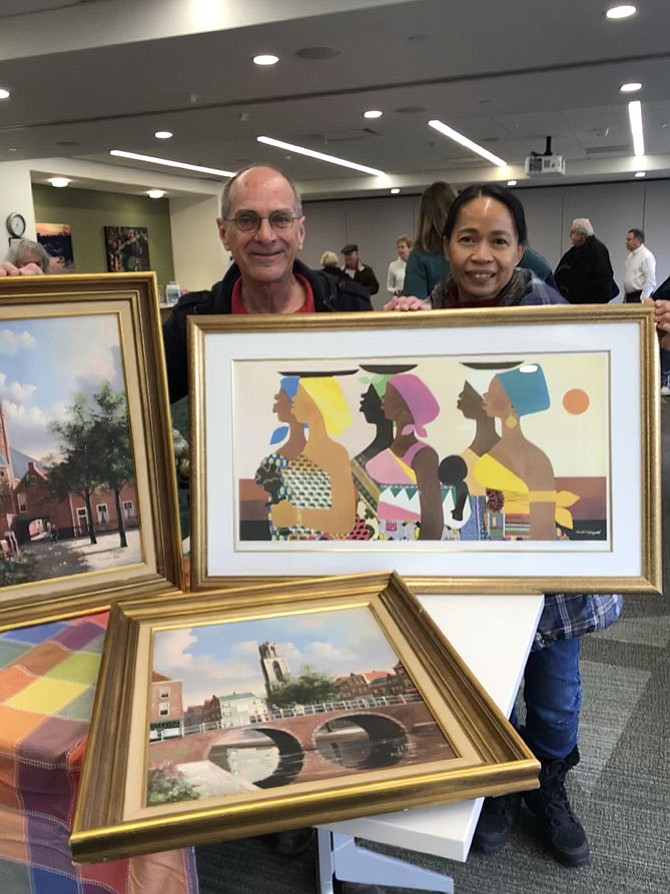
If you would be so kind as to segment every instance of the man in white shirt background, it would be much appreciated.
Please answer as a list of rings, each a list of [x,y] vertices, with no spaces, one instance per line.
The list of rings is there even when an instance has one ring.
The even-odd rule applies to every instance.
[[[410,236],[403,234],[396,239],[396,248],[398,256],[395,260],[390,263],[387,275],[387,290],[393,298],[402,295],[404,284],[407,260],[411,251],[412,245],[412,240]]]
[[[633,228],[626,233],[626,245],[628,252],[624,268],[624,302],[629,303],[643,301],[650,296],[656,287],[655,269],[656,265],[654,256],[644,243],[645,235],[641,229]]]

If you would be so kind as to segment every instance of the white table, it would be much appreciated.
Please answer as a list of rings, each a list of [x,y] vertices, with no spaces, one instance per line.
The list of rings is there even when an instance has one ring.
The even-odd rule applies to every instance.
[[[354,837],[464,862],[467,857],[483,801],[479,798],[465,802],[373,816],[325,825],[318,828],[319,856],[319,877],[321,894],[333,894],[333,876],[341,881],[415,888],[420,891],[454,892],[451,878],[357,846]],[[539,595],[420,595],[418,598],[505,715],[510,716],[545,598]]]

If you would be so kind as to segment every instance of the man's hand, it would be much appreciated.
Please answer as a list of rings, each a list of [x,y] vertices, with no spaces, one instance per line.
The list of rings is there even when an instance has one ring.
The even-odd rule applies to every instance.
[[[655,321],[661,347],[665,349],[670,349],[670,301],[662,299],[653,299],[649,298],[643,303],[653,303],[655,307]]]
[[[406,311],[431,310],[431,304],[429,300],[423,300],[413,296],[399,296],[393,298],[383,306],[383,311]]]
[[[38,265],[32,262],[20,268],[18,268],[9,262],[5,261],[0,263],[0,276],[34,275],[42,275],[43,271]]]

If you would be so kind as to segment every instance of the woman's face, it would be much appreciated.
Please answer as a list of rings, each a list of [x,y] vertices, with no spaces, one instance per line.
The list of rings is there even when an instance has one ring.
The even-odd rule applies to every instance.
[[[397,390],[392,385],[388,384],[381,402],[383,412],[386,418],[390,420],[396,420],[403,412],[407,412],[407,406]]]
[[[489,417],[507,418],[512,410],[512,405],[506,391],[497,377],[494,377],[483,397],[483,409]]]
[[[377,392],[371,384],[361,397],[360,404],[360,412],[368,423],[373,423],[379,418],[380,414],[381,400]]]
[[[292,408],[291,399],[281,387],[274,398],[273,411],[276,415],[279,421],[287,423],[292,419]]]
[[[295,396],[292,401],[291,410],[293,417],[299,422],[307,424],[317,416],[321,415],[319,410],[315,402],[303,387],[299,386]]]
[[[483,401],[482,397],[467,380],[463,388],[458,397],[457,402],[457,407],[466,419],[476,419],[482,416],[483,412]]]
[[[486,196],[480,196],[471,200],[460,209],[451,237],[443,240],[445,254],[450,263],[452,276],[455,282],[461,300],[474,303],[494,298],[510,280],[514,267],[519,263],[524,247],[518,243],[518,236],[512,215],[506,206],[497,200]]]

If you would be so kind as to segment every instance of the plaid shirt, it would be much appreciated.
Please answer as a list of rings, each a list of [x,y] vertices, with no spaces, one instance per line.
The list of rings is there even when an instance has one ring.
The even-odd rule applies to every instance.
[[[545,598],[545,605],[537,629],[533,646],[533,651],[550,645],[558,639],[568,639],[605,629],[619,618],[623,604],[623,597],[618,594],[603,595],[599,594],[547,594]]]

